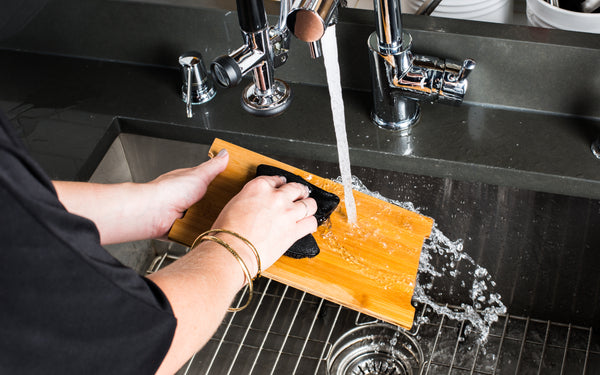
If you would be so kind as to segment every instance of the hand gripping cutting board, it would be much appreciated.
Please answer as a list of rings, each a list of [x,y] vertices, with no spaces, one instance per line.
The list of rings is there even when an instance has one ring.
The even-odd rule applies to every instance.
[[[356,191],[354,193],[357,206],[358,220],[356,224],[349,224],[346,219],[342,185],[336,183],[216,138],[209,152],[212,157],[225,147],[230,155],[227,169],[213,181],[203,199],[188,209],[184,217],[175,222],[169,234],[170,239],[189,246],[199,234],[209,229],[226,203],[241,190],[245,183],[254,178],[258,164],[269,164],[298,175],[315,185],[338,195],[342,201],[327,223],[323,224],[314,235],[321,252],[314,258],[300,260],[283,257],[268,269],[263,271],[264,276],[385,321],[410,329],[414,318],[414,308],[411,304],[422,245],[431,232],[433,220],[429,218]]]

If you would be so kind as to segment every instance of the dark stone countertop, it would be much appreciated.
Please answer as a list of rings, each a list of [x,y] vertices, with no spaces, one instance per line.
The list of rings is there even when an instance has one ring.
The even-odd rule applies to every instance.
[[[114,137],[121,131],[205,143],[217,136],[265,154],[288,154],[293,157],[314,158],[325,161],[336,161],[335,139],[327,90],[318,79],[303,79],[298,64],[309,61],[301,52],[298,61],[275,72],[291,83],[295,99],[287,112],[275,118],[258,118],[245,113],[239,105],[241,88],[219,89],[216,98],[207,104],[194,107],[194,118],[187,120],[180,96],[181,75],[178,69],[140,57],[140,61],[117,61],[111,56],[86,56],[80,46],[41,47],[33,42],[35,32],[26,28],[24,34],[0,46],[0,107],[17,126],[29,149],[53,178],[86,180]],[[548,111],[538,99],[544,95],[544,81],[549,79],[531,67],[526,78],[537,99],[527,102],[522,97],[510,99],[510,92],[503,88],[512,82],[498,82],[498,89],[506,99],[502,102],[489,95],[478,94],[483,87],[493,91],[489,81],[498,79],[497,69],[492,70],[494,56],[487,58],[483,54],[476,57],[480,65],[470,78],[471,90],[462,106],[423,103],[421,122],[407,138],[371,125],[369,117],[371,96],[361,79],[354,81],[346,74],[344,96],[351,157],[353,165],[485,183],[596,199],[600,198],[600,162],[590,152],[591,141],[599,134],[598,108],[589,109],[588,101],[596,97],[597,92],[591,91],[585,108],[571,113]],[[545,40],[531,28],[512,26],[499,38],[490,35],[498,26],[407,17],[416,37],[426,41],[441,33],[455,39],[471,25],[482,25],[477,35],[466,35],[468,47],[476,40],[484,38],[489,52],[500,47],[519,47],[524,54],[528,47],[537,51],[563,49],[572,51],[582,59],[600,55],[600,47],[575,33],[544,31]],[[241,38],[231,37],[233,41],[219,51],[212,46],[206,50],[208,57],[238,46]],[[363,15],[350,12],[348,18],[361,30],[372,26],[362,24]],[[222,11],[194,9],[211,20]],[[131,8],[137,5],[108,2],[111,7]],[[599,80],[595,66],[591,71],[591,85]],[[519,31],[528,31],[532,36],[518,41]],[[349,56],[341,53],[342,71]],[[150,14],[159,13],[155,7],[147,5]],[[523,100],[523,108],[515,107],[515,100]],[[364,58],[360,56],[358,66],[364,68]],[[340,50],[349,41],[342,37]],[[549,100],[559,101],[555,92]],[[526,77],[513,77],[516,83]],[[538,59],[553,59],[541,54]],[[352,27],[342,23],[341,29]]]

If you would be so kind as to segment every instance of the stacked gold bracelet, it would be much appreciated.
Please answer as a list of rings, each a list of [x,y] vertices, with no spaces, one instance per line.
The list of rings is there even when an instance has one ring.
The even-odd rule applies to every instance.
[[[196,238],[190,247],[191,250],[198,244],[205,241],[212,241],[226,248],[236,259],[240,265],[247,281],[249,298],[243,306],[234,308],[229,308],[228,311],[234,312],[244,310],[250,303],[253,296],[253,281],[260,276],[261,270],[261,263],[258,251],[252,243],[242,236],[235,232],[223,229],[212,229],[201,234]],[[243,259],[229,244],[220,238],[210,235],[212,233],[227,233],[241,240],[250,247],[256,258],[258,270],[256,276],[252,278],[250,271]]]

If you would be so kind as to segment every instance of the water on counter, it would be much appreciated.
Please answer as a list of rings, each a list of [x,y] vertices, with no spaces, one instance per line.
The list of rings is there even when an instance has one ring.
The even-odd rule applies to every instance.
[[[429,314],[434,313],[442,315],[450,319],[467,323],[465,327],[464,335],[475,334],[477,343],[484,345],[487,341],[491,325],[498,321],[499,315],[507,313],[506,306],[502,303],[500,294],[493,292],[495,284],[487,269],[476,264],[474,260],[464,251],[462,238],[452,242],[438,227],[435,222],[430,236],[425,242],[420,257],[417,280],[412,300],[428,307],[424,316],[417,319],[416,324],[429,323]],[[457,305],[461,309],[454,309],[443,303],[436,302],[433,287],[435,280],[452,280],[461,276],[461,288],[465,288],[470,301],[457,301]],[[376,192],[371,191],[356,177],[352,177],[352,185],[354,189],[389,203],[394,204],[411,211],[421,213],[411,202],[401,202],[387,198]]]
[[[356,205],[354,197],[352,193],[352,178],[350,164],[349,150],[347,138],[343,99],[342,94],[340,72],[339,68],[335,25],[327,28],[325,34],[322,38],[322,47],[327,80],[331,102],[331,106],[337,143],[338,156],[340,167],[340,171],[344,188],[344,198],[347,218],[349,223],[356,223],[357,219]]]

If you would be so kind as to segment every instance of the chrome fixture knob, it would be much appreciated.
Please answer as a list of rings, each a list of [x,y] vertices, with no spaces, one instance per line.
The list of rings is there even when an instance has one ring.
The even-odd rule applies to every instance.
[[[221,86],[225,88],[233,87],[237,85],[241,82],[243,75],[241,70],[239,66],[233,58],[227,55],[219,57],[212,62],[211,67],[211,71],[214,78],[217,83]]]
[[[195,51],[191,51],[185,53],[179,57],[179,64],[181,65],[183,73],[182,99],[186,104],[186,113],[188,118],[193,117],[192,105],[202,104],[211,100],[217,94],[203,64],[202,58],[200,53]]]
[[[474,69],[476,65],[476,62],[472,59],[468,58],[464,60],[460,70],[458,74],[457,81],[462,81],[466,80],[468,76]]]
[[[215,80],[220,86],[228,88],[238,85],[245,75],[252,72],[253,78],[253,83],[246,87],[243,92],[241,102],[242,108],[252,114],[260,116],[271,116],[279,114],[288,108],[291,102],[291,90],[289,86],[281,81],[274,78],[275,68],[284,64],[287,60],[289,48],[289,31],[284,22],[290,6],[290,0],[281,0],[280,5],[280,15],[279,24],[273,27],[268,25],[263,0],[237,0],[238,17],[244,43],[241,47],[227,55],[220,56],[212,62],[210,69]]]

